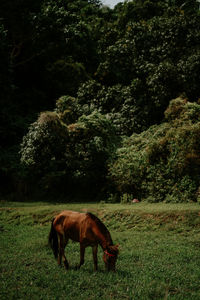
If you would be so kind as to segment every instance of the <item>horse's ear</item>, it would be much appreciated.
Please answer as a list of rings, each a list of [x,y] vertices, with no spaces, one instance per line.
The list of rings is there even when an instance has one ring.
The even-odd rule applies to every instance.
[[[120,244],[116,244],[115,246],[114,244],[115,249],[119,250],[120,246]]]
[[[113,246],[113,250],[118,253],[119,251],[119,244]]]
[[[119,253],[120,248],[120,244],[117,244],[116,247]]]
[[[109,246],[107,247],[108,253],[109,251],[112,255],[112,253],[115,254],[119,252],[118,247],[118,245],[111,245],[113,246]]]

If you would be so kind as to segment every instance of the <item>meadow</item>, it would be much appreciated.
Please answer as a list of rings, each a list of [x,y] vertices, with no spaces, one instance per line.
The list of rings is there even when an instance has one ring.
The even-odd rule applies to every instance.
[[[0,201],[0,299],[88,299],[177,299],[200,299],[200,204],[151,204],[139,203],[130,205],[98,203],[70,204],[33,202],[29,203]],[[79,260],[79,244],[71,242],[66,246],[66,255],[70,264],[70,268],[67,272],[63,266],[59,268],[47,241],[52,217],[64,209],[68,209],[80,211],[90,211],[97,215],[107,226],[115,243],[120,243],[120,253],[117,263],[117,272],[106,273],[102,257],[102,251],[99,247],[98,260],[99,271],[93,272],[92,252],[90,248],[86,249],[85,263],[79,271],[74,269]]]

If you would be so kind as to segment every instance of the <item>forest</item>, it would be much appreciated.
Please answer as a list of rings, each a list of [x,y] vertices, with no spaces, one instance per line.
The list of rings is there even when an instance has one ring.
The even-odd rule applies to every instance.
[[[200,2],[193,0],[162,0],[136,0],[120,2],[112,9],[104,5],[98,0],[14,0],[2,0],[0,6],[0,128],[1,135],[0,154],[0,195],[4,198],[20,201],[24,199],[53,199],[69,201],[101,201],[129,203],[133,198],[149,202],[200,202],[200,17]]]

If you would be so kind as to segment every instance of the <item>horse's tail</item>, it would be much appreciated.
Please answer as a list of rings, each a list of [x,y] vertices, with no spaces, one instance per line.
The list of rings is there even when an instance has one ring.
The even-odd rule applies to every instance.
[[[53,223],[55,219],[55,217],[52,221],[51,225],[51,229],[49,235],[49,239],[48,237],[49,244],[53,251],[55,258],[59,257],[58,256],[58,240],[57,233],[53,225]]]

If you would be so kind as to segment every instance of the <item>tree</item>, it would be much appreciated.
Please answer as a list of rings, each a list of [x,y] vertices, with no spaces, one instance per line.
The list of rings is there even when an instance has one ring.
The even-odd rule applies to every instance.
[[[37,114],[41,111],[50,110],[54,107],[56,99],[65,94],[75,95],[79,85],[90,77],[90,74],[94,72],[98,59],[95,46],[96,42],[93,32],[93,16],[97,14],[100,8],[100,1],[66,1],[60,0],[55,2],[51,0],[39,1],[23,1],[25,0],[7,1],[2,0],[0,10],[0,30],[1,40],[0,44],[1,88],[1,123],[2,143],[6,149],[2,149],[0,157],[1,163],[0,176],[9,178],[9,184],[20,177],[15,175],[20,173],[19,160],[18,154],[20,141],[26,132],[28,127],[35,119]]]
[[[140,134],[134,134],[130,137],[124,140],[123,145],[117,151],[117,158],[110,166],[110,174],[111,180],[115,183],[116,191],[121,194],[128,193],[139,199],[156,202],[162,201],[169,202],[182,202],[197,201],[200,184],[199,168],[200,164],[199,146],[200,120],[200,105],[195,103],[188,102],[187,99],[179,98],[171,101],[165,113],[166,121],[159,125],[155,125]]]
[[[100,191],[104,188],[106,190],[107,165],[116,149],[117,140],[114,128],[109,120],[104,116],[94,111],[91,115],[81,117],[77,122],[68,125],[64,123],[63,115],[55,112],[46,112],[41,114],[36,122],[32,124],[27,134],[24,138],[21,147],[21,162],[30,174],[34,174],[35,182],[43,191],[56,193],[55,189],[59,189],[61,193],[68,192],[72,192],[75,187],[79,186],[79,193],[85,193],[93,195]],[[61,107],[65,101],[59,100],[59,110],[65,112]]]
[[[44,187],[62,190],[67,182],[69,187],[78,182],[87,188],[89,182],[100,182],[106,186],[107,162],[115,151],[108,147],[112,142],[116,146],[115,138],[127,137],[149,131],[149,137],[153,125],[163,124],[164,112],[172,99],[184,94],[193,102],[197,102],[200,97],[199,78],[200,65],[199,61],[200,17],[195,1],[163,1],[153,0],[127,1],[119,4],[113,9],[101,5],[99,0],[90,1],[84,0],[72,1],[55,0],[34,1],[15,0],[15,3],[3,0],[0,8],[1,34],[0,50],[1,80],[1,126],[2,140],[7,144],[0,155],[1,167],[0,176],[10,178],[8,182],[15,182],[19,179],[23,181],[32,174],[33,182],[38,181]],[[22,153],[23,169],[19,164],[19,143],[25,134],[21,155]],[[106,119],[107,139],[97,127]],[[100,170],[95,180],[93,165]],[[34,122],[40,111],[50,111],[41,114],[38,120]],[[140,174],[134,185],[139,187]],[[54,149],[55,144],[59,150]],[[97,164],[98,159],[101,163]]]

